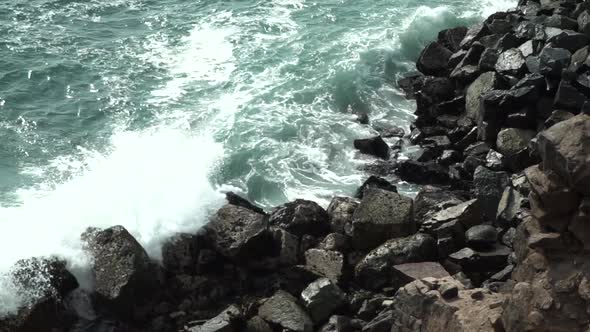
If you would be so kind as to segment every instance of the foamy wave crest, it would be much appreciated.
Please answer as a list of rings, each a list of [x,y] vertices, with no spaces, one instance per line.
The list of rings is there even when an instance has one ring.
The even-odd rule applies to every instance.
[[[189,232],[197,230],[205,220],[210,210],[222,203],[223,196],[215,190],[208,180],[209,173],[223,153],[222,147],[208,138],[169,128],[155,128],[138,132],[122,132],[114,134],[111,140],[111,147],[107,153],[81,149],[83,171],[63,184],[59,184],[51,190],[47,188],[22,189],[18,193],[22,206],[0,208],[0,219],[3,223],[0,235],[0,272],[5,273],[17,260],[35,256],[47,256],[54,255],[65,258],[73,270],[83,267],[87,262],[81,248],[80,235],[88,226],[103,227],[122,225],[128,229],[146,249],[152,257],[159,258],[162,241],[177,232]],[[0,281],[0,312],[12,311],[22,303],[23,298],[17,293],[11,281],[4,277]],[[65,169],[78,169],[79,162],[61,165]]]

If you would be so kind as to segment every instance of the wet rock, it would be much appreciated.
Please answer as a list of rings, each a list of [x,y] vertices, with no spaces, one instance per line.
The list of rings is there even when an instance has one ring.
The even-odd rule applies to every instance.
[[[352,223],[353,215],[359,204],[357,200],[347,197],[334,197],[328,207],[327,211],[329,218],[330,228],[332,232],[343,234],[351,234],[352,228]]]
[[[480,156],[485,155],[489,152],[491,148],[489,144],[485,142],[475,142],[467,147],[464,151],[464,155],[467,156]]]
[[[438,41],[445,47],[451,51],[455,52],[459,51],[461,42],[465,36],[467,32],[467,27],[461,26],[440,31],[438,35]]]
[[[469,28],[464,38],[460,43],[460,47],[464,49],[468,49],[473,43],[473,42],[478,40],[482,37],[491,33],[485,24],[481,23],[482,24],[477,24],[470,27]]]
[[[370,120],[369,121],[369,117],[367,113],[357,113],[355,114],[356,118],[356,121],[360,123],[361,124],[369,124]]]
[[[496,71],[502,74],[509,75],[518,76],[524,73],[526,66],[525,59],[521,52],[518,48],[514,48],[506,50],[499,55],[498,60],[495,66]]]
[[[316,324],[324,321],[329,318],[334,311],[345,304],[345,294],[340,289],[340,288],[327,278],[321,278],[310,284],[301,294],[304,306],[310,314],[312,319]]]
[[[414,74],[416,75],[411,75],[398,80],[398,86],[405,94],[407,99],[415,99],[415,93],[420,90],[424,79],[424,75],[420,74]]]
[[[452,253],[457,251],[465,246],[465,237],[464,239],[465,228],[459,221],[455,220],[451,220],[439,226],[436,230],[437,243],[437,247],[439,259],[443,259],[447,257]]]
[[[404,238],[391,239],[372,251],[359,262],[355,268],[355,272],[356,280],[362,285],[368,289],[378,289],[388,284],[391,280],[393,271],[392,270],[393,265],[415,262],[428,261],[432,261],[436,256],[436,247],[434,239],[428,235],[420,233]]]
[[[557,108],[562,108],[567,110],[571,110],[575,112],[579,112],[579,111],[587,100],[586,96],[580,92],[570,83],[564,80],[562,80],[559,85],[559,87],[555,96],[554,105]]]
[[[352,240],[353,246],[358,249],[370,249],[374,248],[389,238],[406,236],[414,232],[416,227],[412,215],[412,209],[413,203],[412,199],[403,196],[392,192],[379,189],[372,189],[365,194],[359,206],[356,210],[353,217]]]
[[[506,165],[506,162],[504,156],[500,153],[493,150],[489,150],[486,156],[486,160],[485,167],[493,171],[500,171],[504,169]]]
[[[311,271],[327,278],[336,283],[340,282],[343,279],[345,271],[344,270],[345,266],[344,257],[342,253],[334,251],[319,249],[310,249],[305,252],[306,267]]]
[[[430,186],[424,186],[417,194],[414,200],[414,218],[418,225],[435,213],[446,208],[462,203],[463,199],[455,193],[441,188]]]
[[[498,50],[491,48],[486,48],[482,54],[479,62],[478,65],[479,70],[483,72],[488,72],[492,71],[492,73],[495,69],[495,65],[497,62],[500,54]]]
[[[390,149],[388,145],[383,140],[380,135],[372,138],[362,139],[358,139],[354,140],[354,147],[362,153],[372,155],[384,159],[388,159],[389,157]]]
[[[452,52],[441,44],[437,42],[432,42],[426,46],[419,56],[416,65],[419,71],[426,75],[440,76],[444,75],[447,71],[447,64]]]
[[[478,64],[480,60],[481,56],[485,49],[485,47],[479,43],[474,43],[472,46],[463,58],[452,71],[450,75],[452,79],[464,82],[470,82],[477,78],[479,74]]]
[[[262,304],[258,310],[258,316],[270,323],[288,331],[301,332],[311,332],[313,329],[313,324],[310,318],[303,308],[302,308],[297,304],[297,300],[289,294],[279,289],[272,297]]]
[[[237,306],[231,304],[231,306],[222,311],[219,315],[207,321],[202,325],[198,326],[188,329],[189,332],[230,332],[239,331],[239,322],[242,318],[241,312]]]
[[[538,148],[543,160],[543,167],[557,173],[568,185],[584,195],[590,195],[590,141],[589,137],[590,133],[590,115],[580,114],[568,120],[559,123],[538,135]]]
[[[433,214],[430,219],[425,221],[420,224],[420,229],[430,231],[437,228],[441,225],[451,221],[457,221],[467,228],[481,223],[481,213],[482,215],[481,205],[477,199],[466,201],[439,211]]]
[[[266,225],[263,215],[243,207],[228,204],[219,209],[204,228],[208,238],[216,250],[219,253],[230,259],[245,260],[249,257],[256,257],[260,254],[267,252],[269,239],[270,234],[266,231]]]
[[[530,141],[535,137],[536,133],[535,131],[515,128],[507,128],[502,130],[498,134],[496,144],[498,151],[505,156],[508,166],[509,164],[513,170],[522,170],[522,168],[530,166],[525,164],[521,165],[525,160],[519,155],[526,154]]]
[[[128,315],[140,304],[145,303],[157,293],[153,289],[157,289],[158,279],[158,271],[149,258],[146,252],[132,235],[122,226],[116,226],[105,229],[89,228],[81,236],[85,249],[93,259],[92,271],[94,276],[95,291],[112,310],[122,315]]]
[[[473,183],[475,188],[475,193],[477,198],[482,204],[484,218],[491,221],[495,220],[498,205],[505,187],[509,185],[509,178],[507,172],[494,172],[482,166],[480,166],[475,170]]]
[[[574,52],[579,49],[587,45],[590,38],[588,35],[580,33],[570,30],[564,30],[552,28],[546,28],[546,33],[548,38],[546,43],[550,43],[554,45],[554,47],[567,49],[571,52]],[[552,29],[554,30],[548,33],[548,29]]]
[[[388,181],[382,178],[375,176],[370,176],[361,186],[357,191],[355,197],[361,199],[363,198],[364,193],[371,189],[380,189],[397,193],[397,187],[392,184]]]
[[[427,76],[425,79],[421,90],[416,93],[417,107],[417,114],[424,114],[430,106],[452,99],[454,96],[454,84],[448,77],[437,77]]]
[[[396,137],[400,138],[405,136],[405,131],[404,129],[400,127],[395,126],[390,128],[378,129],[379,133],[380,131],[381,136],[387,138]]]
[[[587,61],[590,54],[590,46],[587,46],[577,50],[571,57],[571,61],[568,70],[574,73],[578,73],[582,71],[583,69],[588,67],[588,63]]]
[[[555,14],[550,16],[544,21],[545,25],[549,27],[553,27],[563,29],[573,30],[577,29],[578,25],[576,21],[566,16],[562,15]]]
[[[496,243],[498,238],[497,230],[493,226],[489,225],[477,225],[468,229],[465,234],[466,243],[470,248],[478,250],[486,250],[493,247]]]
[[[167,271],[175,273],[194,273],[198,264],[198,258],[200,246],[196,235],[190,234],[182,233],[174,236],[166,241],[162,246],[162,262]]]
[[[238,206],[246,208],[253,211],[254,212],[262,214],[265,214],[264,210],[261,208],[253,204],[246,199],[232,192],[227,192],[226,195],[226,200],[227,200],[229,204]]]
[[[449,182],[449,177],[448,170],[443,166],[433,162],[421,162],[408,160],[401,162],[396,170],[396,173],[402,180],[419,184],[445,184]]]
[[[328,220],[328,213],[320,206],[315,202],[299,199],[293,202],[287,203],[274,209],[271,213],[268,221],[269,225],[281,227],[293,234],[299,236],[307,235],[318,236],[322,236],[328,233],[330,226]]]
[[[290,233],[283,229],[278,228],[274,230],[273,235],[276,243],[278,243],[279,250],[279,254],[278,256],[280,264],[286,266],[296,265],[298,263],[299,251],[299,244],[300,246],[299,238],[295,235]]]

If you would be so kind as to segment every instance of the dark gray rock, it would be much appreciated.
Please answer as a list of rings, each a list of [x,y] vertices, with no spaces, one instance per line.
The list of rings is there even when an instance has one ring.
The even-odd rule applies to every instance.
[[[539,152],[543,160],[543,168],[554,171],[572,188],[586,196],[590,195],[590,162],[589,158],[590,154],[590,116],[585,114],[580,114],[568,120],[559,123],[538,135],[538,146]]]
[[[418,225],[420,224],[425,220],[429,218],[434,214],[439,211],[458,204],[462,203],[463,199],[458,195],[450,191],[428,185],[421,188],[414,200],[414,218]]]
[[[407,76],[397,81],[398,87],[404,92],[407,99],[415,99],[415,93],[420,90],[424,79],[424,75],[420,74],[416,74],[414,75]]]
[[[240,331],[239,327],[239,323],[242,319],[242,314],[238,307],[232,304],[231,306],[222,311],[219,315],[207,321],[202,325],[198,326],[188,329],[189,332],[235,332]]]
[[[289,294],[281,290],[279,290],[269,299],[264,302],[258,309],[258,316],[270,323],[278,326],[286,331],[303,332],[309,332],[313,331],[313,324],[310,318],[303,308],[302,308],[297,304],[297,300]]]
[[[500,87],[500,79],[498,75],[494,72],[488,72],[480,75],[469,87],[466,93],[466,106],[467,116],[473,120],[477,120],[477,117],[480,112],[480,99],[483,94],[487,92]]]
[[[490,32],[486,25],[483,23],[479,24],[477,24],[470,27],[469,28],[463,40],[461,41],[460,46],[461,48],[468,49],[473,43],[474,42],[478,40],[482,37],[486,35],[490,34]]]
[[[270,235],[267,231],[264,220],[265,216],[243,207],[228,204],[219,209],[204,228],[207,237],[212,244],[216,251],[228,258],[239,260],[246,260],[251,257],[256,257],[260,254],[264,253],[268,250],[267,246]]]
[[[488,272],[497,272],[503,269],[507,264],[507,259],[511,252],[511,250],[507,247],[497,244],[493,249],[484,251],[477,251],[470,248],[464,248],[457,252],[450,255],[449,257],[450,261],[461,266],[464,272],[468,273],[477,272],[475,273]]]
[[[358,263],[355,268],[355,272],[356,280],[367,289],[378,289],[390,283],[392,279],[392,267],[395,265],[414,262],[431,261],[436,258],[436,247],[435,240],[429,235],[419,233],[412,236],[390,240],[373,250]]]
[[[570,51],[570,52],[574,52],[579,49],[587,45],[590,40],[590,36],[570,30],[563,30],[547,32],[548,29],[556,29],[554,28],[546,28],[547,39],[547,43],[553,44],[556,48],[564,48]]]
[[[363,327],[362,332],[387,332],[391,331],[394,320],[393,317],[393,312],[389,310],[390,311],[385,311],[381,313],[375,318],[368,323]]]
[[[198,264],[198,256],[200,247],[197,235],[182,233],[174,236],[166,241],[162,246],[162,263],[166,270],[178,274],[186,273],[190,274],[195,272]]]
[[[494,172],[482,166],[480,166],[475,170],[473,184],[475,188],[475,193],[477,198],[482,204],[484,218],[491,221],[495,220],[498,204],[505,188],[510,183],[508,175],[506,172]]]
[[[391,284],[387,286],[391,286],[395,289],[405,286],[407,284],[416,280],[420,280],[426,278],[439,278],[448,277],[449,275],[442,265],[437,262],[420,262],[418,263],[409,263],[394,265],[391,270],[392,272]]]
[[[520,153],[528,147],[531,140],[535,137],[536,133],[535,131],[515,128],[507,128],[500,131],[497,137],[496,146],[499,152],[509,159],[516,155]]]
[[[522,197],[520,193],[509,185],[504,191],[500,200],[496,217],[496,223],[501,226],[504,227],[516,226],[517,220],[517,216],[521,206],[522,201]]]
[[[353,246],[358,249],[370,249],[374,248],[390,238],[407,236],[415,231],[416,227],[413,219],[412,212],[413,203],[412,199],[405,197],[396,193],[379,189],[372,189],[366,193],[354,214],[353,219],[352,238]]]
[[[342,253],[334,251],[319,249],[310,249],[305,252],[306,267],[311,271],[329,279],[335,283],[340,282],[344,277],[344,270],[345,266],[344,257]]]
[[[362,139],[358,139],[354,140],[354,147],[362,153],[372,155],[384,159],[388,159],[389,157],[390,149],[388,145],[383,140],[380,135],[372,138]]]
[[[506,50],[499,55],[498,60],[495,66],[496,71],[502,74],[509,75],[518,76],[525,73],[526,66],[525,59],[521,52],[518,48],[514,48]]]
[[[544,24],[549,27],[553,27],[562,29],[571,30],[576,30],[578,26],[577,22],[574,20],[566,16],[562,15],[554,14],[545,19]]]
[[[318,236],[322,236],[328,233],[330,228],[328,213],[320,206],[315,202],[299,199],[292,202],[287,203],[274,209],[271,213],[268,221],[269,225],[281,227],[293,234],[299,236],[307,235]]]
[[[447,29],[440,31],[438,35],[438,42],[451,51],[455,52],[459,51],[461,43],[467,32],[467,27],[461,26],[453,28]]]
[[[485,142],[475,142],[467,147],[464,151],[464,155],[467,156],[480,156],[485,155],[489,152],[491,148],[489,144]]]
[[[300,243],[299,239],[296,235],[292,234],[285,230],[280,228],[276,228],[273,233],[274,239],[277,244],[279,251],[278,258],[281,265],[287,266],[296,265],[298,261],[300,247]]]
[[[564,69],[570,65],[571,57],[571,52],[567,50],[562,48],[558,48],[546,47],[540,52],[539,57],[539,72],[545,75],[549,75],[553,77],[559,77]]]
[[[380,177],[374,176],[370,176],[359,188],[355,196],[357,198],[362,199],[364,195],[368,190],[373,189],[380,189],[397,193],[397,189],[395,185],[392,184],[388,181]]]
[[[478,67],[480,71],[485,72],[494,71],[495,69],[495,64],[497,63],[499,55],[499,51],[493,48],[486,48],[482,54],[480,60],[478,64]]]
[[[419,71],[426,75],[440,76],[444,75],[447,71],[447,64],[452,52],[441,44],[437,42],[432,42],[426,46],[419,56],[416,65]]]
[[[579,15],[577,19],[577,23],[579,27],[578,31],[587,35],[590,35],[590,13],[587,9]]]
[[[486,250],[493,247],[496,243],[498,238],[497,230],[493,226],[489,225],[477,225],[468,229],[465,234],[466,244],[471,248],[477,250]]]
[[[574,114],[570,112],[563,110],[555,110],[545,122],[544,125],[545,129],[547,129],[556,124],[563,121],[568,120],[573,117],[574,117]]]
[[[258,316],[255,316],[249,320],[246,324],[246,332],[272,332],[272,330],[268,323]]]
[[[350,249],[351,246],[349,237],[345,235],[338,233],[332,233],[328,234],[320,244],[320,248],[327,250],[346,252]]]
[[[457,286],[450,283],[443,283],[439,288],[438,290],[441,295],[443,298],[448,300],[456,298],[458,295],[459,290]]]
[[[123,316],[128,315],[139,305],[145,303],[158,293],[153,291],[158,288],[159,272],[148,256],[145,250],[127,230],[121,226],[115,226],[105,229],[90,228],[81,236],[85,249],[93,260],[92,270],[94,277],[95,292],[100,296],[113,311]]]
[[[321,328],[320,332],[351,332],[360,331],[364,322],[360,320],[356,319],[352,319],[348,317],[339,315],[335,315],[330,317],[329,321]]]
[[[481,218],[482,212],[480,203],[476,198],[441,210],[431,215],[430,219],[425,221],[420,224],[420,229],[429,232],[450,221],[457,221],[467,228],[481,223]]]
[[[357,200],[347,197],[334,197],[329,205],[327,209],[331,231],[334,232],[344,234],[351,234],[352,228],[352,223],[353,215],[359,204]]]
[[[304,305],[313,320],[316,324],[320,323],[328,319],[334,311],[345,304],[345,295],[338,286],[328,279],[326,278],[321,278],[312,283],[300,294]]]
[[[498,171],[504,170],[506,166],[506,162],[504,156],[500,153],[496,151],[492,150],[489,150],[487,155],[486,156],[486,160],[485,167],[491,169],[489,170]]]
[[[396,173],[402,180],[419,184],[445,184],[449,182],[449,178],[448,169],[438,163],[430,162],[421,162],[409,160],[399,163]]]
[[[579,112],[579,111],[587,100],[586,96],[579,91],[570,83],[564,80],[562,80],[559,85],[557,92],[555,95],[554,106],[557,108],[562,108],[567,110],[571,110],[575,112]]]
[[[264,210],[261,208],[253,204],[246,199],[232,192],[227,192],[226,195],[226,200],[227,200],[229,204],[238,206],[246,208],[251,210],[257,213],[264,214],[265,214]]]
[[[590,54],[590,46],[586,46],[580,49],[578,49],[571,57],[571,61],[568,70],[574,73],[579,73],[583,71],[584,69],[588,67],[588,57]]]

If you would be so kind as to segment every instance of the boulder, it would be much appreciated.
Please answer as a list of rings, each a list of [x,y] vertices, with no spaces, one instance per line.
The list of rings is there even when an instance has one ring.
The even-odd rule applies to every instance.
[[[380,136],[364,139],[358,139],[354,140],[354,147],[362,153],[372,155],[384,159],[389,159],[390,148]]]
[[[475,188],[475,195],[482,205],[483,215],[485,219],[491,221],[495,220],[498,204],[506,186],[510,183],[508,175],[506,172],[494,172],[482,166],[480,166],[475,169],[473,184]]]
[[[588,67],[588,62],[587,64],[588,57],[590,54],[590,46],[586,46],[580,49],[579,49],[571,55],[571,60],[569,68],[568,68],[570,72],[574,73],[578,73],[582,71],[584,69]]]
[[[290,233],[283,229],[277,228],[273,231],[273,236],[279,250],[279,264],[286,266],[290,266],[295,265],[298,263],[300,244],[299,238],[295,235]]]
[[[299,236],[307,235],[318,236],[322,236],[328,233],[330,228],[328,213],[320,206],[315,202],[299,199],[292,202],[287,203],[274,209],[271,213],[268,221],[269,225],[283,228],[293,234]]]
[[[380,189],[397,193],[397,189],[395,185],[392,184],[388,181],[380,177],[374,176],[370,176],[359,188],[356,193],[355,197],[361,199],[363,198],[364,193],[373,188]]]
[[[348,236],[338,233],[332,233],[328,234],[320,244],[320,248],[327,250],[337,251],[342,252],[347,252],[350,248],[350,240]]]
[[[268,323],[265,321],[259,316],[255,316],[249,320],[246,324],[246,332],[272,332],[272,330]]]
[[[559,85],[558,89],[555,95],[554,106],[556,108],[560,108],[573,111],[577,113],[588,100],[584,94],[579,91],[569,82],[562,80]]]
[[[421,162],[410,160],[399,162],[399,164],[395,172],[402,180],[418,184],[447,184],[450,180],[447,168],[435,162]]]
[[[499,51],[493,48],[486,48],[482,54],[481,55],[478,65],[479,71],[484,72],[493,72],[495,69],[495,64],[497,63],[499,55],[500,55]]]
[[[391,285],[395,290],[407,284],[416,280],[420,280],[426,278],[442,278],[451,276],[438,262],[420,262],[418,263],[409,263],[394,265],[391,270],[392,272],[392,278]]]
[[[421,74],[415,74],[404,77],[397,81],[398,87],[404,92],[407,99],[415,99],[415,92],[420,91],[425,76]]]
[[[501,153],[498,152],[493,150],[489,150],[486,156],[485,162],[485,167],[493,171],[503,171],[506,166],[506,161],[504,157]]]
[[[498,150],[505,158],[507,164],[512,170],[519,171],[537,161],[530,158],[530,161],[526,158],[529,153],[528,149],[530,141],[536,136],[536,131],[516,128],[507,128],[500,131],[498,134],[496,142],[496,146]]]
[[[463,271],[467,273],[478,273],[491,272],[495,273],[502,270],[508,263],[508,257],[511,253],[511,249],[499,244],[495,244],[491,249],[487,249],[484,251],[480,251],[469,248],[464,248],[459,251],[449,255],[449,260],[452,262],[461,266]]]
[[[128,315],[138,306],[144,304],[158,292],[154,292],[158,285],[159,280],[157,266],[152,263],[145,250],[127,230],[121,226],[115,226],[105,229],[89,228],[81,236],[85,249],[93,260],[92,271],[94,278],[95,293],[115,312],[122,315]]]
[[[340,282],[345,276],[345,263],[343,254],[339,252],[321,249],[316,249],[312,248],[305,252],[306,267],[311,271],[329,279],[336,283]]]
[[[298,305],[296,298],[281,290],[279,290],[270,298],[261,305],[258,310],[258,316],[270,323],[277,326],[283,330],[297,332],[309,332],[313,331],[313,324],[311,319],[304,309]]]
[[[250,258],[256,258],[268,251],[268,242],[270,235],[267,231],[265,220],[265,216],[243,207],[227,204],[217,211],[217,212],[204,227],[206,236],[217,252],[230,259],[241,260],[246,260]]]
[[[405,197],[396,193],[379,189],[372,189],[367,192],[361,201],[353,216],[352,231],[352,241],[355,248],[364,250],[374,248],[390,238],[406,236],[414,232],[416,227],[413,219],[412,212],[413,203],[412,199]]]
[[[453,192],[440,188],[427,185],[421,188],[414,200],[414,219],[417,224],[421,224],[425,220],[426,220],[435,213],[446,208],[462,203],[463,201],[462,197]]]
[[[368,289],[379,289],[391,282],[393,273],[392,268],[395,265],[415,262],[432,261],[436,258],[436,247],[435,240],[429,235],[420,233],[404,238],[391,239],[369,253],[356,265],[355,270],[356,280],[364,287]]]
[[[502,303],[505,295],[492,293],[483,289],[472,289],[468,290],[458,281],[450,277],[440,279],[417,280],[400,288],[393,301],[393,326],[390,331],[403,332],[412,332],[416,331],[427,332],[455,331],[460,332],[492,332],[501,330],[500,318],[502,313]],[[455,295],[449,300],[442,294],[450,294]]]
[[[558,48],[546,47],[540,52],[539,57],[539,72],[544,75],[548,75],[554,77],[559,77],[564,69],[570,65],[571,57],[572,56],[571,52],[567,50],[562,48]]]
[[[496,63],[495,68],[498,73],[506,75],[519,76],[523,74],[526,68],[526,64],[525,59],[521,52],[518,48],[513,48],[505,51],[500,54]]]
[[[488,225],[477,225],[470,228],[466,231],[465,236],[467,246],[473,249],[478,250],[486,250],[494,247],[497,242],[498,238],[498,233],[495,227]]]
[[[538,164],[530,167],[525,170],[525,175],[530,185],[531,191],[534,195],[532,203],[537,205],[540,210],[542,210],[550,215],[561,217],[566,216],[573,212],[579,204],[579,198],[577,193],[569,188],[566,184],[557,174],[550,170],[542,171]],[[540,211],[532,211],[535,213]]]
[[[568,186],[585,195],[590,195],[590,116],[585,114],[580,114],[568,120],[559,123],[544,131],[539,134],[537,143],[539,152],[543,161],[543,168],[554,171],[559,176],[566,182]]]
[[[336,284],[326,278],[321,278],[312,283],[300,294],[304,305],[315,324],[323,322],[329,318],[334,311],[345,304],[345,295]]]
[[[166,270],[170,272],[179,274],[186,273],[191,274],[197,271],[199,251],[200,248],[198,238],[195,234],[180,233],[175,235],[166,241],[162,246],[162,263]]]
[[[519,191],[515,189],[511,186],[507,186],[502,195],[501,199],[499,203],[496,218],[496,224],[504,228],[516,225],[518,220],[518,214],[520,210],[522,202],[522,196]]]
[[[554,47],[567,49],[571,52],[574,52],[579,49],[587,45],[590,39],[590,36],[570,30],[564,30],[548,27],[545,31],[547,37],[547,43],[551,43]]]
[[[473,199],[447,208],[434,213],[430,218],[419,224],[422,231],[431,232],[440,226],[448,222],[455,220],[457,221],[467,228],[481,223],[482,210],[480,202],[476,199]]]
[[[447,64],[452,52],[438,42],[432,42],[426,46],[420,54],[416,64],[418,70],[426,75],[440,76],[444,75],[447,71]]]
[[[461,26],[453,28],[447,29],[440,31],[438,35],[438,42],[451,51],[456,52],[460,50],[460,45],[467,32],[467,27]]]
[[[345,197],[334,197],[328,207],[327,211],[329,218],[330,228],[332,232],[343,234],[351,234],[352,228],[352,221],[355,210],[358,208],[359,202],[353,198]]]
[[[466,35],[460,43],[460,47],[464,49],[468,49],[473,43],[481,38],[486,35],[490,34],[490,31],[484,23],[476,24],[468,28]]]
[[[236,305],[231,305],[215,317],[208,320],[202,325],[193,327],[188,329],[188,332],[235,332],[240,331],[240,322],[243,318],[240,310]]]

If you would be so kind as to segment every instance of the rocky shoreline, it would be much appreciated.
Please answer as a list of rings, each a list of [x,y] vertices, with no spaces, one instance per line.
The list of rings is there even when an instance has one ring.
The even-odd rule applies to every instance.
[[[416,65],[421,74],[406,77],[397,83],[409,98],[416,99],[416,119],[408,136],[396,127],[381,130],[381,136],[356,140],[354,147],[383,160],[368,169],[375,171],[352,197],[335,197],[326,210],[314,202],[298,199],[267,212],[230,192],[226,203],[197,234],[178,234],[162,246],[162,264],[152,261],[138,242],[122,226],[88,230],[80,236],[93,261],[94,292],[78,290],[78,282],[58,258],[33,258],[18,262],[12,271],[15,282],[25,289],[36,288],[43,295],[11,316],[0,319],[0,332],[65,331],[188,331],[192,332],[235,331],[367,332],[396,331],[587,331],[590,327],[590,128],[590,3],[577,0],[521,0],[516,10],[494,14],[479,25],[444,30],[421,53]],[[399,194],[395,185],[380,177],[394,174],[404,181],[425,185],[414,199]],[[400,162],[394,157],[406,140],[421,146],[421,154]],[[399,142],[390,146],[382,137],[399,137]]]

